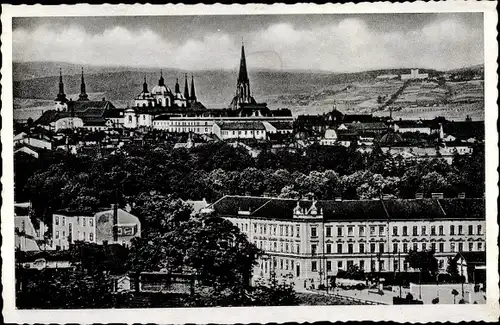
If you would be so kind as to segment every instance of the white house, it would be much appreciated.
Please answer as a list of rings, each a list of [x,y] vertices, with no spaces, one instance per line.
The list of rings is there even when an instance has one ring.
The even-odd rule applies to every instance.
[[[213,133],[218,136],[220,140],[233,139],[253,139],[266,140],[266,129],[263,122],[254,121],[226,122],[218,122],[218,121],[213,124]]]

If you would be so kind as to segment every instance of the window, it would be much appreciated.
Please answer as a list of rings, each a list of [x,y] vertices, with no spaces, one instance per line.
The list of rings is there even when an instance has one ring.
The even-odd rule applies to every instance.
[[[452,224],[450,227],[450,235],[454,235],[455,233],[455,228]]]
[[[439,235],[444,235],[444,227],[443,226],[439,226]]]
[[[403,236],[407,236],[408,235],[407,232],[407,226],[403,226]]]
[[[59,231],[56,231],[55,238],[58,239],[59,237]]]
[[[55,218],[55,224],[58,225],[59,225],[59,218],[57,215]]]
[[[440,259],[442,260],[439,260],[439,267],[441,270],[444,266],[444,260]]]
[[[418,236],[418,227],[417,226],[413,226],[413,233],[412,231],[413,236]]]
[[[337,227],[337,236],[342,237],[343,235],[343,228],[341,227]]]
[[[398,252],[398,243],[393,243],[393,252]]]
[[[408,252],[408,244],[407,243],[403,243],[403,252],[406,253]]]
[[[418,250],[418,243],[413,243],[413,250],[416,251]]]
[[[67,218],[63,217],[62,218],[62,225],[65,226],[65,219]]]
[[[86,219],[84,216],[83,221],[83,226],[86,226]]]
[[[289,228],[287,225],[285,228],[285,236],[288,236],[289,234]],[[264,232],[265,234],[265,231]]]
[[[326,253],[330,254],[331,252],[331,244],[326,244]]]
[[[337,253],[341,254],[342,252],[342,244],[337,244]]]
[[[284,226],[280,225],[280,236],[283,236],[283,227]],[[314,234],[313,237],[315,236]]]
[[[473,251],[473,243],[469,243],[468,245],[468,249],[469,251]]]
[[[439,243],[439,252],[444,252],[444,243]]]
[[[431,250],[435,252],[436,250],[436,243],[431,243]]]
[[[463,227],[464,226],[460,225],[458,227],[458,234],[461,235],[463,234]]]
[[[277,242],[274,242],[274,251],[277,251]]]
[[[421,235],[426,236],[426,226],[422,226],[421,229]]]
[[[426,249],[426,243],[422,243],[422,251],[425,251]]]
[[[382,271],[386,270],[385,269],[385,262],[384,260],[380,260],[379,266],[379,270]]]
[[[450,248],[451,252],[455,252],[455,243],[450,243]]]
[[[296,226],[296,237],[299,237],[300,235],[300,227],[298,226]]]
[[[254,224],[254,233],[257,233],[257,224]]]
[[[399,270],[399,262],[398,260],[394,260],[393,263],[393,270],[395,271]]]
[[[352,254],[353,252],[353,244],[348,244],[348,253]]]
[[[360,243],[359,246],[359,252],[361,253],[365,253],[365,247],[363,243]]]
[[[364,270],[365,264],[364,266],[365,262],[364,260],[360,260],[359,265],[360,270]]]
[[[332,268],[331,261],[327,261],[326,265],[327,271],[332,271]]]
[[[284,269],[283,260],[284,259],[280,259],[280,269],[283,270]]]
[[[313,272],[316,272],[317,270],[317,261],[312,261],[311,264],[311,268]]]
[[[477,245],[477,249],[478,251],[482,251],[483,249],[483,243],[478,242]]]
[[[317,228],[315,227],[311,227],[311,237],[317,237]]]
[[[89,240],[92,241],[93,241],[93,233],[89,233]]]
[[[481,235],[482,233],[482,226],[481,225],[477,225],[477,235]]]
[[[285,245],[285,252],[287,252],[288,254],[289,250],[289,245],[287,242]]]
[[[473,225],[469,225],[468,228],[468,235],[473,235]]]
[[[398,236],[398,228],[399,227],[395,226],[393,228],[393,236]]]
[[[370,234],[371,236],[375,236],[375,227],[374,226],[370,226]]]
[[[346,267],[348,270],[353,267],[354,264],[352,260],[348,260],[347,263]]]
[[[317,247],[317,245],[316,244],[312,244],[311,247],[311,253],[312,255],[316,255]]]
[[[370,252],[373,253],[374,253],[376,248],[375,243],[371,243],[370,246]]]
[[[379,243],[379,251],[380,253],[384,253],[384,243]]]
[[[379,236],[384,236],[385,234],[385,227],[383,226],[379,226]]]
[[[375,260],[371,260],[371,263],[370,268],[372,272],[375,271]]]
[[[267,225],[264,225],[263,231],[264,229],[264,234],[266,234],[267,230]]]
[[[338,270],[342,269],[343,267],[343,262],[342,261],[338,261],[337,268],[338,266]]]
[[[332,233],[331,229],[332,231],[331,227],[326,227],[326,237],[332,237]]]
[[[458,246],[459,253],[460,252],[464,251],[463,250],[463,243],[459,243]]]
[[[432,236],[436,235],[436,227],[435,226],[431,226],[431,234]]]
[[[348,231],[348,236],[353,236],[353,226],[349,226],[347,227]]]
[[[283,248],[284,246],[282,241],[280,244],[280,252],[283,252]]]
[[[365,227],[363,226],[359,226],[359,236],[365,236]]]
[[[62,233],[62,237],[65,238],[66,237],[65,232],[64,230]]]

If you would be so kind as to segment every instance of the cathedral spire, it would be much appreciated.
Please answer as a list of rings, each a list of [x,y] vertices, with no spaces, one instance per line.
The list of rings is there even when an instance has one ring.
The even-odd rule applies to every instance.
[[[189,95],[188,86],[187,74],[185,74],[185,80],[184,95],[185,99],[187,100],[189,99]]]
[[[66,102],[67,101],[66,96],[64,92],[64,85],[62,77],[62,70],[60,67],[59,72],[60,72],[59,85],[59,91],[56,98],[56,101],[62,102]]]
[[[247,69],[245,53],[244,45],[242,42],[240,65],[237,83],[236,93],[234,98],[230,105],[230,109],[238,109],[240,106],[240,104],[247,103],[251,103],[255,100],[251,97],[250,84]]]
[[[191,85],[191,91],[190,89],[191,95],[190,99],[192,102],[196,102],[197,100],[195,90],[194,80],[194,76],[192,74]]]
[[[180,87],[178,78],[176,78],[175,91],[176,94],[179,94],[180,92]]]
[[[85,101],[89,100],[86,91],[86,87],[84,79],[84,71],[82,66],[81,71],[81,92],[79,96],[79,101]]]

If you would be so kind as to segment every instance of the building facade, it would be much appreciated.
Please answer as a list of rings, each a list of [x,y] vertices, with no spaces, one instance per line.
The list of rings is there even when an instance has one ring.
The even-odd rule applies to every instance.
[[[299,201],[290,199],[226,196],[208,207],[234,224],[259,248],[266,252],[258,261],[258,265],[254,272],[254,278],[269,278],[273,272],[279,277],[286,276],[292,279],[296,286],[325,283],[329,277],[334,276],[341,270],[347,270],[352,264],[367,272],[401,272],[411,270],[405,262],[405,258],[410,250],[434,250],[440,272],[445,272],[448,257],[453,257],[459,252],[468,252],[485,251],[485,212],[483,199],[439,199],[344,201]]]
[[[91,243],[103,244],[105,242],[129,245],[132,238],[136,237],[140,237],[141,229],[141,224],[138,218],[121,209],[117,209],[116,214],[116,225],[114,225],[114,209],[102,211],[93,214],[88,214],[69,211],[61,211],[53,214],[53,245],[55,249],[69,249],[69,245],[77,241],[81,241]],[[114,238],[114,230],[115,226],[117,238]]]

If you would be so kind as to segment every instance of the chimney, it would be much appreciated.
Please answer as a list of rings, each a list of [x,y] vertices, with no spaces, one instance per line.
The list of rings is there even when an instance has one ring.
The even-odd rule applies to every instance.
[[[465,199],[466,198],[466,194],[463,192],[462,192],[458,194],[458,198],[461,199]]]
[[[342,197],[335,197],[335,201],[342,201]]]
[[[423,193],[416,193],[415,195],[415,199],[423,199]]]

